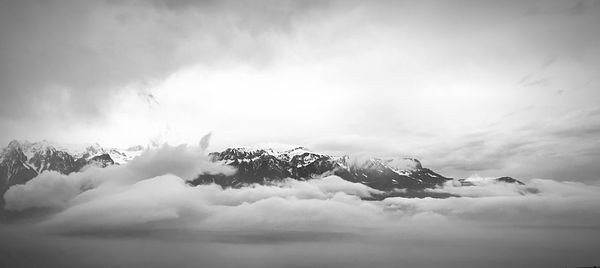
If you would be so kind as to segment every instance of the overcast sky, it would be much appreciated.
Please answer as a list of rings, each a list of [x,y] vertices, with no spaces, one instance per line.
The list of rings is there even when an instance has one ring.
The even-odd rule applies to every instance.
[[[446,176],[490,175],[597,182],[600,174],[600,73],[600,1],[437,1],[361,1],[50,1],[0,1],[0,11],[0,144],[16,139],[33,141],[43,139],[72,143],[97,142],[106,146],[122,147],[151,142],[196,143],[205,133],[213,132],[212,151],[231,146],[264,146],[280,148],[299,145],[334,154],[361,153],[382,156],[413,156]]]

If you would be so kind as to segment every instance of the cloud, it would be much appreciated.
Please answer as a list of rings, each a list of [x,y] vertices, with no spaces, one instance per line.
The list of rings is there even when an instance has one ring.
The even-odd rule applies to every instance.
[[[115,231],[135,229],[140,230],[152,230],[180,228],[184,230],[205,230],[233,228],[263,228],[269,226],[314,230],[306,224],[317,224],[321,227],[332,226],[348,226],[347,220],[364,221],[363,216],[380,217],[377,206],[362,201],[359,197],[369,197],[378,191],[356,183],[352,183],[335,176],[307,181],[298,181],[290,179],[276,185],[255,185],[239,189],[224,189],[215,185],[201,185],[193,187],[185,183],[183,179],[174,175],[162,175],[124,186],[107,188],[101,186],[96,189],[91,189],[74,197],[64,206],[64,209],[40,225],[54,231],[65,232],[89,232],[109,230]],[[24,208],[15,206],[11,194],[6,196],[11,209]],[[26,195],[31,193],[20,191]]]
[[[408,207],[413,214],[424,213],[439,213],[447,217],[468,219],[487,224],[540,226],[549,227],[569,226],[574,227],[592,227],[600,223],[600,213],[595,209],[593,204],[600,201],[600,187],[576,182],[560,182],[552,180],[538,179],[533,179],[522,185],[500,182],[491,178],[474,177],[467,179],[475,185],[463,187],[455,182],[448,182],[444,186],[431,191],[451,193],[462,197],[441,200],[437,199],[429,199],[422,201],[392,198],[384,200],[393,206]]]
[[[212,135],[212,133],[208,133],[207,135],[203,136],[199,143],[202,150],[206,150],[209,145],[210,139]]]
[[[60,208],[64,207],[65,203],[76,196],[81,192],[82,185],[77,181],[72,179],[66,175],[53,171],[48,171],[42,173],[26,185],[19,185],[11,188],[5,193],[4,198],[11,201],[4,208],[11,210],[22,210],[27,208],[38,207]]]
[[[85,2],[63,0],[50,2],[29,1],[25,2],[2,2],[0,13],[0,123],[16,125],[7,136],[25,134],[17,128],[36,126],[55,131],[77,124],[102,123],[109,116],[106,112],[128,91],[143,91],[177,71],[192,65],[219,66],[234,62],[239,65],[260,66],[268,65],[279,51],[275,45],[279,38],[285,38],[296,30],[295,21],[316,11],[321,11],[327,8],[326,2],[263,1],[259,3],[240,1],[92,1]],[[137,95],[143,102],[158,103],[152,94]]]
[[[81,192],[80,178],[48,172],[24,185],[12,187],[5,195],[8,210],[21,210],[32,207],[49,207],[62,210],[46,221],[42,222],[42,226],[61,232],[70,232],[106,230],[154,229],[179,227],[185,229],[233,228],[242,226],[255,227],[267,225],[306,228],[305,223],[342,224],[350,219],[358,222],[365,214],[372,214],[369,218],[376,216],[377,207],[362,201],[359,197],[369,197],[374,193],[380,192],[360,184],[349,182],[334,176],[306,181],[287,180],[277,185],[255,185],[239,189],[224,189],[215,185],[190,186],[180,177],[170,174],[139,180],[138,179],[114,181],[118,176],[108,179],[93,188]],[[108,175],[95,172],[92,176]],[[86,173],[93,172],[89,169]]]
[[[473,132],[437,141],[432,145],[437,151],[432,151],[428,148],[414,150],[427,162],[426,166],[445,174],[456,177],[467,177],[476,174],[483,176],[510,176],[523,179],[532,178],[542,178],[560,180],[574,180],[592,182],[597,180],[598,169],[592,163],[598,160],[597,152],[600,145],[597,141],[600,118],[597,113],[597,108],[582,108],[562,113],[553,117],[547,117],[535,109],[526,108],[518,110],[520,123],[508,126],[513,123],[511,116],[505,117],[506,122],[491,125]]]

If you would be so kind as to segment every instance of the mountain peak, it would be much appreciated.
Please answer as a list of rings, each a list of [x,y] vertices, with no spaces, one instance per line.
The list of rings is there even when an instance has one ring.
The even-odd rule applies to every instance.
[[[302,155],[306,153],[311,154],[319,155],[323,155],[324,154],[317,153],[305,147],[300,146],[284,152],[281,153],[286,154],[290,157],[293,157],[298,155]]]
[[[79,171],[84,167],[88,165],[93,165],[104,167],[115,164],[123,164],[142,153],[142,150],[132,151],[120,150],[113,148],[104,148],[97,143],[76,145],[72,144],[63,144],[51,142],[47,140],[35,142],[13,140],[9,142],[8,146],[1,150],[0,159],[0,197],[6,189],[12,185],[26,182],[44,171],[56,171],[65,174]]]
[[[10,141],[7,147],[7,149],[14,149],[21,148],[22,146],[21,142],[17,140],[13,140],[11,141]]]
[[[310,151],[308,148],[301,146],[297,147],[296,147],[290,150],[288,150],[289,152],[294,151],[300,150],[303,151]]]

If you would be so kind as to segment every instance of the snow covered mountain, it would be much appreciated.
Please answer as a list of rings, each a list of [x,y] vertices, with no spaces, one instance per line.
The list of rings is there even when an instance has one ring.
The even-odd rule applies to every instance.
[[[237,173],[231,176],[217,175],[200,175],[192,184],[202,184],[215,183],[225,187],[239,187],[254,183],[267,183],[288,178],[304,180],[323,175],[336,175],[346,180],[366,185],[373,188],[388,192],[395,192],[405,196],[414,196],[417,192],[421,193],[424,189],[438,186],[451,179],[443,176],[427,168],[423,168],[419,160],[410,158],[394,159],[366,158],[353,158],[346,156],[332,156],[311,151],[301,146],[292,150],[280,152],[269,149],[230,148],[220,152],[211,153],[212,161],[220,161],[237,169]]]
[[[52,143],[47,141],[35,142],[19,141],[13,140],[0,153],[0,194],[2,194],[11,186],[17,184],[22,184],[35,177],[39,174],[45,171],[55,171],[66,174],[82,170],[86,166],[93,165],[103,167],[115,164],[122,164],[132,159],[141,153],[142,149],[137,147],[130,150],[119,150],[111,148],[104,148],[97,144],[75,145],[68,145]]]
[[[441,175],[423,166],[419,160],[412,158],[386,159],[366,157],[333,156],[315,152],[301,147],[286,151],[278,151],[267,149],[230,148],[223,151],[210,153],[209,157],[214,161],[229,165],[238,170],[233,176],[202,174],[190,183],[195,185],[215,183],[224,187],[240,187],[254,183],[268,184],[288,178],[299,180],[305,180],[321,176],[336,175],[348,181],[360,183],[386,193],[374,198],[381,198],[392,196],[417,197],[444,197],[451,196],[425,190],[437,187],[453,179]],[[47,141],[35,142],[26,142],[12,141],[0,153],[0,198],[4,193],[9,187],[16,184],[23,184],[45,171],[55,171],[65,174],[80,171],[90,165],[105,167],[116,164],[124,164],[143,152],[145,148],[140,145],[123,150],[102,147],[98,144],[74,145],[55,144]],[[520,184],[524,183],[509,177],[495,179],[499,182]],[[459,182],[464,186],[473,186],[472,182],[460,178]]]

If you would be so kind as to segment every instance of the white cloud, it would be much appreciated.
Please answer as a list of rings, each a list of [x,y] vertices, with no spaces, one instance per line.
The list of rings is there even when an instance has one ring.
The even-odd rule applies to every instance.
[[[77,180],[73,180],[71,177],[53,171],[49,171],[41,174],[31,181],[26,185],[19,185],[11,187],[4,195],[5,200],[10,200],[5,206],[6,209],[13,210],[23,210],[29,208],[36,207],[63,208],[66,202],[78,195],[81,191],[81,186]]]

